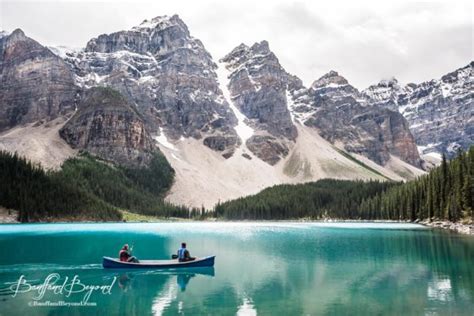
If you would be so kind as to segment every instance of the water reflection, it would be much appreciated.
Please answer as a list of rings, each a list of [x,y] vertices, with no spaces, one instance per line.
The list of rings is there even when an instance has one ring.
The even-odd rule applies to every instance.
[[[171,270],[156,270],[137,272],[137,270],[134,270],[122,272],[116,275],[118,282],[119,287],[125,292],[129,289],[135,276],[139,275],[141,276],[146,275],[150,276],[155,275],[160,275],[167,276],[171,279],[176,275],[176,283],[181,291],[184,292],[191,279],[198,275],[202,275],[214,277],[215,273],[214,267],[204,267],[200,268],[195,268]]]
[[[444,301],[442,302],[452,301],[453,299],[451,280],[447,278],[441,279],[437,279],[436,277],[433,281],[429,282],[427,292],[428,299],[433,300]]]
[[[289,227],[273,226],[246,226],[239,223],[235,229],[228,225],[225,230],[204,229],[198,224],[181,226],[177,223],[174,230],[130,233],[96,233],[62,236],[24,236],[16,238],[0,236],[0,248],[8,250],[10,256],[0,263],[0,283],[16,278],[23,273],[30,278],[42,279],[48,273],[59,270],[64,275],[79,274],[86,282],[107,283],[117,276],[117,285],[110,296],[93,296],[98,305],[93,313],[133,315],[162,314],[216,314],[220,315],[251,314],[272,315],[276,314],[301,315],[347,314],[354,315],[379,314],[464,314],[474,308],[474,239],[430,230],[414,231],[349,229],[300,226],[294,223]],[[116,255],[117,244],[135,242],[135,254],[141,258],[165,258],[174,252],[182,240],[187,241],[192,253],[198,255],[216,254],[216,275],[213,268],[206,268],[170,271],[111,271],[102,269],[99,263],[102,255]],[[30,314],[33,310],[23,307],[29,298],[25,296],[17,301],[8,297],[2,304],[2,311],[7,316],[14,310]],[[41,309],[42,314],[71,314],[71,309]],[[40,244],[48,244],[46,260]],[[44,260],[60,263],[56,265],[44,264]],[[80,310],[75,310],[72,314],[81,314]],[[71,247],[77,250],[71,254]]]
[[[118,286],[125,292],[127,292],[131,282],[131,278],[127,273],[123,273],[123,274],[118,275]]]
[[[246,296],[244,296],[242,300],[242,304],[238,307],[237,314],[235,315],[240,316],[252,316],[257,315],[257,312],[255,308],[254,307],[252,300]]]
[[[192,277],[196,276],[192,274],[184,274],[182,275],[178,275],[177,278],[177,283],[182,292],[184,292],[186,289],[186,287]]]

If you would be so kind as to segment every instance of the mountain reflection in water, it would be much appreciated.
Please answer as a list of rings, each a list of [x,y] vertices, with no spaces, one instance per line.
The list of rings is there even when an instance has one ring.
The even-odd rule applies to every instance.
[[[99,284],[110,284],[113,279],[118,278],[110,296],[93,293],[90,300],[98,304],[93,309],[94,314],[133,315],[161,314],[170,315],[179,314],[245,315],[258,314],[362,315],[373,314],[446,314],[469,315],[474,305],[474,238],[428,229],[416,225],[392,224],[334,224],[282,222],[215,223],[93,224],[55,224],[10,226],[0,232],[0,248],[8,255],[0,260],[0,295],[2,315],[37,314],[69,315],[73,309],[57,307],[30,308],[27,304],[32,298],[32,293],[24,293],[13,299],[4,286],[22,275],[39,283],[52,271],[61,274],[62,278],[78,275],[84,283]],[[134,255],[141,259],[168,258],[185,240],[193,256],[216,255],[215,267],[168,271],[133,270],[129,271],[103,269],[100,264],[102,256],[115,256],[123,243],[135,244]],[[92,309],[76,309],[73,314],[88,314]],[[73,295],[63,300],[80,300],[80,296]],[[44,299],[59,300],[50,294]]]

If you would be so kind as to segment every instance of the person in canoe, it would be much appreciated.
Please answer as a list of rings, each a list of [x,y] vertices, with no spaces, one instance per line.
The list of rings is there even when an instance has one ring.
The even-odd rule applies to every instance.
[[[177,256],[179,261],[182,262],[195,260],[195,258],[190,256],[190,254],[188,250],[186,248],[186,244],[184,241],[182,244],[181,242],[181,247],[177,252]]]
[[[120,261],[125,262],[129,262],[138,263],[139,261],[134,255],[133,257],[131,251],[129,248],[128,244],[125,244],[122,248],[119,253],[119,257]]]

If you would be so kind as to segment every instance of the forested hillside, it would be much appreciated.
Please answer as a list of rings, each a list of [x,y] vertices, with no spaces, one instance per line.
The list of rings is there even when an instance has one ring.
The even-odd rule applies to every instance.
[[[163,195],[172,186],[174,171],[160,153],[156,153],[149,166],[135,169],[114,166],[85,153],[78,157],[67,160],[60,171],[48,172],[15,154],[0,151],[0,206],[19,210],[21,222],[61,219],[88,220],[120,220],[122,215],[118,210],[123,209],[138,213],[163,217],[205,217],[211,215],[222,218],[238,220],[245,219],[291,219],[304,218],[319,219],[326,218],[349,219],[388,219],[392,220],[441,219],[454,221],[473,218],[474,196],[473,178],[474,174],[474,146],[467,152],[459,152],[457,157],[450,161],[443,159],[441,166],[427,174],[407,183],[370,181],[369,182],[326,179],[311,183],[292,185],[280,185],[265,189],[258,194],[218,204],[212,213],[204,214],[204,210],[193,209],[169,204],[163,200]]]
[[[163,201],[162,195],[170,188],[173,181],[174,171],[163,156],[159,153],[155,154],[149,167],[135,168],[118,167],[99,160],[85,153],[78,157],[66,160],[60,171],[54,171],[46,172],[38,165],[33,164],[29,161],[14,154],[0,151],[0,206],[13,209],[19,210],[21,222],[44,220],[54,220],[54,218],[79,220],[121,220],[122,216],[118,209],[124,209],[143,214],[159,216],[188,217],[189,212],[187,208],[175,206]]]
[[[279,185],[266,189],[255,195],[241,198],[223,203],[219,203],[215,208],[216,216],[231,219],[289,219],[306,218],[318,219],[330,217],[335,218],[359,218],[359,204],[365,199],[381,193],[400,184],[393,182],[387,182],[371,181],[370,182],[341,180],[325,179],[310,183],[291,185]]]
[[[426,175],[400,186],[392,188],[383,194],[379,194],[362,202],[359,208],[359,217],[366,219],[406,219],[410,220],[421,219],[440,219],[449,220],[454,222],[463,219],[474,218],[473,210],[474,206],[474,145],[466,152],[459,151],[456,158],[448,162],[443,155],[442,164]]]
[[[328,218],[349,219],[388,219],[392,220],[441,219],[453,221],[473,218],[474,198],[473,180],[474,174],[474,146],[467,152],[459,152],[455,159],[448,161],[444,158],[440,167],[434,169],[428,174],[406,183],[346,181],[338,180],[322,180],[312,183],[292,185],[280,185],[266,189],[255,195],[218,204],[215,209],[216,215],[222,217],[230,219],[294,219],[307,217],[314,219]]]

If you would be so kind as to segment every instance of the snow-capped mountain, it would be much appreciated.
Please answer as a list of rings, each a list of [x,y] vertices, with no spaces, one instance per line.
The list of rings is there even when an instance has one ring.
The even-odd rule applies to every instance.
[[[273,184],[311,181],[327,177],[343,179],[407,179],[422,174],[420,157],[409,126],[416,132],[417,124],[438,117],[423,106],[441,98],[457,104],[456,111],[442,107],[443,122],[458,122],[462,125],[449,124],[455,134],[459,125],[472,143],[472,129],[463,127],[472,123],[472,68],[445,76],[436,83],[400,86],[396,80],[387,80],[360,92],[339,73],[332,71],[318,79],[309,87],[305,87],[300,79],[286,71],[266,41],[249,45],[241,44],[216,63],[201,41],[192,36],[184,22],[175,15],[156,17],[128,30],[98,36],[90,40],[84,49],[71,49],[64,47],[45,47],[24,35],[21,30],[0,35],[0,81],[0,127],[5,131],[0,136],[0,148],[20,153],[45,164],[54,159],[53,167],[58,167],[63,159],[74,155],[78,149],[88,150],[114,163],[139,165],[146,164],[152,151],[158,146],[176,171],[176,180],[168,196],[170,202],[212,207],[218,201],[254,193]],[[101,90],[96,87],[108,87],[114,90]],[[471,113],[468,119],[457,116]]]
[[[226,56],[221,61],[229,73],[227,87],[230,93],[231,101],[246,118],[247,123],[254,129],[253,135],[245,142],[250,151],[263,160],[273,165],[286,156],[297,136],[297,131],[292,121],[287,100],[287,93],[290,89],[291,81],[296,79],[289,75],[281,66],[277,58],[270,50],[267,42],[263,41],[248,47],[242,43]],[[302,85],[298,81],[295,85]]]
[[[366,89],[362,91],[363,95],[368,103],[372,105],[379,105],[390,109],[394,111],[399,111],[398,100],[401,98],[406,98],[408,93],[411,91],[412,86],[407,86],[403,88],[399,85],[397,78],[382,79],[378,84],[372,85]]]
[[[162,16],[147,20],[130,30],[101,35],[89,41],[84,51],[68,53],[66,59],[72,66],[76,74],[76,81],[79,86],[86,88],[99,85],[113,87],[132,101],[144,118],[151,133],[162,139],[178,140],[182,137],[191,137],[203,140],[204,144],[228,157],[232,155],[240,140],[234,128],[237,123],[236,117],[227,104],[219,87],[216,74],[217,65],[199,40],[191,36],[187,27],[178,15],[169,17]]]
[[[357,89],[351,85],[350,85],[348,81],[337,72],[332,70],[313,82],[311,86],[312,94],[321,98],[328,98],[334,100],[340,100],[349,97],[353,98],[357,101],[361,103],[365,101]]]
[[[342,143],[345,150],[363,155],[384,166],[391,158],[391,154],[396,156],[412,165],[420,167],[421,163],[413,137],[410,132],[406,120],[398,113],[382,106],[375,106],[369,105],[367,99],[343,77],[334,71],[330,71],[313,83],[309,91],[315,110],[304,124],[317,128],[322,136],[333,143]]]
[[[77,88],[74,82],[73,74],[69,66],[59,57],[54,54],[48,49],[32,39],[26,36],[22,30],[17,29],[10,34],[3,32],[0,37],[0,131],[8,129],[20,124],[35,122],[42,119],[51,120],[74,109],[76,100]]]
[[[316,80],[308,90],[297,77],[290,74],[282,67],[274,53],[270,50],[268,42],[263,41],[250,46],[241,44],[222,59],[230,73],[229,88],[233,102],[247,118],[252,126],[258,131],[246,143],[250,150],[259,157],[272,164],[277,163],[279,159],[287,155],[297,137],[295,124],[300,123],[318,129],[321,135],[332,143],[341,143],[345,150],[363,155],[382,165],[389,161],[392,154],[415,166],[420,166],[420,159],[405,119],[397,112],[376,106],[366,107],[367,101],[361,93],[336,72],[332,71]]]
[[[362,92],[371,104],[399,111],[408,120],[410,129],[414,136],[421,155],[431,154],[440,157],[442,153],[453,156],[458,148],[466,149],[474,143],[474,74],[473,69],[474,61],[468,65],[443,76],[439,79],[435,79],[418,84],[411,83],[401,87],[395,79],[382,81],[378,84],[371,86]]]

